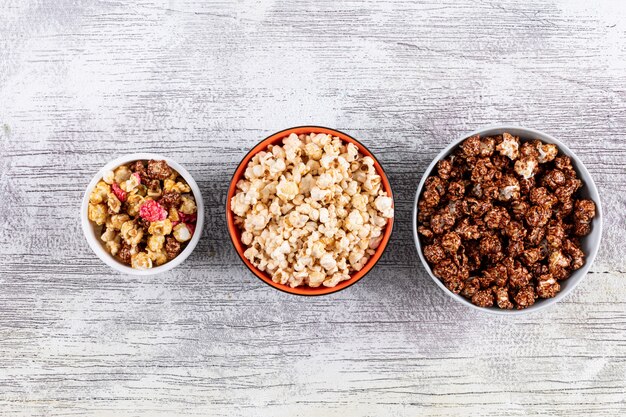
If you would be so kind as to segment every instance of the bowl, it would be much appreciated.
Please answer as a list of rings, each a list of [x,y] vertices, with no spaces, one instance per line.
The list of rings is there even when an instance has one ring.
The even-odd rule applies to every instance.
[[[185,168],[170,158],[161,155],[150,153],[136,153],[120,157],[110,162],[100,169],[90,182],[85,192],[81,207],[81,218],[82,228],[86,239],[93,252],[106,264],[117,271],[131,275],[153,275],[170,270],[182,263],[193,251],[199,241],[203,226],[204,216],[204,207],[201,193],[195,181]],[[159,266],[144,270],[134,269],[118,260],[108,252],[96,232],[97,226],[88,219],[88,211],[89,197],[96,184],[102,179],[105,172],[113,170],[121,165],[140,160],[151,160],[165,160],[169,166],[178,172],[184,179],[190,187],[196,201],[197,211],[197,221],[195,231],[191,239],[181,253],[173,259]]]
[[[231,199],[235,195],[237,182],[242,178],[247,165],[254,155],[266,149],[268,145],[280,143],[283,139],[291,134],[325,133],[339,138],[356,146],[361,154],[371,157],[374,161],[374,165],[381,178],[382,187],[393,200],[392,190],[383,168],[374,156],[367,148],[354,138],[342,132],[329,128],[317,126],[301,126],[282,130],[267,137],[252,148],[239,164],[231,180],[226,201],[226,217],[229,235],[236,251],[242,261],[257,278],[274,288],[292,294],[307,296],[313,296],[329,294],[342,290],[354,284],[366,275],[374,266],[383,254],[391,236],[393,228],[393,218],[389,219],[384,231],[382,240],[375,253],[361,270],[351,275],[350,279],[339,283],[334,287],[321,287],[314,288],[306,286],[294,287],[273,282],[270,276],[256,267],[244,256],[245,246],[241,241],[239,228],[235,224],[234,219],[235,217],[231,210]]]
[[[552,136],[537,130],[515,126],[498,126],[488,127],[466,134],[443,149],[427,168],[417,188],[414,204],[413,215],[413,235],[417,251],[424,267],[432,279],[444,292],[457,301],[464,305],[484,312],[501,315],[517,315],[535,312],[557,303],[569,294],[584,277],[591,266],[596,256],[600,245],[602,230],[602,213],[600,197],[596,186],[591,176],[580,159],[564,144]],[[560,282],[561,290],[555,297],[546,299],[537,299],[535,304],[525,309],[517,310],[507,310],[494,307],[485,308],[476,306],[463,297],[450,291],[433,273],[423,254],[420,238],[417,229],[418,202],[426,180],[432,173],[436,166],[437,162],[451,154],[463,140],[473,135],[488,136],[498,135],[506,132],[524,139],[538,139],[544,142],[557,145],[561,153],[571,158],[573,167],[584,184],[578,193],[581,197],[593,200],[596,205],[596,215],[592,222],[592,232],[581,239],[581,247],[586,256],[585,263],[581,268],[573,272],[569,278]]]

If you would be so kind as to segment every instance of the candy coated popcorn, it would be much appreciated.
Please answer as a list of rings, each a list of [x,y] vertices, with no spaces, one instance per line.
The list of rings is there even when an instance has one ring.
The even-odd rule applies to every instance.
[[[164,161],[155,161],[136,161],[104,173],[102,180],[98,182],[90,195],[90,203],[88,207],[88,217],[99,229],[100,237],[108,252],[122,262],[138,269],[146,269],[161,265],[176,257],[194,234],[197,217],[197,208],[194,196],[190,193],[191,189],[184,179]]]
[[[428,177],[418,203],[418,234],[423,245],[423,253],[433,272],[450,291],[460,294],[478,306],[487,307],[496,306],[503,309],[519,309],[531,307],[538,298],[552,298],[560,291],[559,281],[565,280],[585,263],[585,256],[578,237],[590,234],[596,213],[595,203],[576,194],[583,185],[576,172],[569,157],[560,154],[557,146],[536,140],[523,140],[507,133],[484,138],[476,136],[467,139],[448,157],[438,162],[436,175]]]
[[[154,222],[166,219],[168,214],[166,210],[154,200],[147,200],[141,205],[139,213],[142,218],[150,222]]]

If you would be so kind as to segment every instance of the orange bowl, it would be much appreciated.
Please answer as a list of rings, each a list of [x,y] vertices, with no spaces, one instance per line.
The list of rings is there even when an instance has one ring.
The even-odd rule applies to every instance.
[[[231,210],[231,200],[236,192],[236,184],[243,176],[249,162],[255,154],[265,150],[269,144],[277,144],[292,133],[298,134],[323,133],[338,137],[344,141],[356,145],[362,155],[371,157],[374,161],[374,165],[381,178],[382,188],[393,201],[393,196],[390,184],[381,165],[368,149],[354,138],[340,131],[318,126],[301,126],[283,130],[273,134],[260,142],[246,155],[237,167],[229,186],[226,203],[226,216],[229,235],[237,253],[246,266],[262,281],[279,290],[292,294],[308,296],[321,295],[333,293],[349,287],[361,279],[371,270],[381,257],[390,239],[393,228],[393,218],[389,219],[384,231],[382,240],[376,251],[361,270],[351,275],[349,280],[343,281],[334,287],[326,287],[322,286],[315,288],[303,286],[293,288],[287,285],[273,282],[270,276],[253,265],[244,255],[246,247],[241,241],[241,232],[234,222],[235,215]]]

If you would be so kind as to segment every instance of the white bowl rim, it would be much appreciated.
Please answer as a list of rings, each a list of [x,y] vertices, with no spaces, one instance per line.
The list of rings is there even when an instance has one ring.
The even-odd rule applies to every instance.
[[[439,153],[425,170],[416,192],[413,208],[413,237],[418,254],[425,269],[432,279],[444,292],[457,301],[466,306],[481,312],[497,315],[522,315],[539,311],[553,305],[570,294],[585,276],[594,261],[600,246],[602,233],[603,219],[601,201],[595,182],[582,162],[575,153],[570,150],[563,142],[548,134],[538,130],[515,125],[489,125],[463,135],[449,144]],[[530,138],[546,139],[556,144],[560,151],[571,158],[575,169],[581,176],[585,186],[589,188],[589,193],[596,196],[593,200],[596,205],[596,216],[593,221],[593,227],[597,232],[597,241],[592,246],[591,252],[587,254],[584,266],[576,271],[568,280],[572,280],[572,285],[560,291],[555,297],[541,300],[528,308],[519,310],[509,310],[492,307],[487,308],[476,306],[460,295],[452,292],[434,275],[422,252],[421,245],[417,229],[417,221],[418,203],[425,181],[430,175],[439,160],[443,159],[465,139],[474,135],[487,136],[504,133],[509,131],[512,135]]]
[[[121,156],[109,162],[98,171],[87,187],[81,205],[81,224],[86,239],[93,252],[106,264],[117,271],[131,275],[150,276],[169,271],[182,263],[194,250],[202,234],[204,218],[204,206],[200,190],[194,179],[184,167],[172,159],[156,153],[134,153]],[[139,160],[151,160],[164,160],[183,177],[192,190],[197,208],[197,217],[196,228],[192,238],[182,252],[172,260],[160,266],[144,270],[135,269],[120,262],[105,250],[94,230],[94,226],[88,218],[88,211],[89,197],[96,184],[102,179],[105,172],[116,168],[127,163]]]

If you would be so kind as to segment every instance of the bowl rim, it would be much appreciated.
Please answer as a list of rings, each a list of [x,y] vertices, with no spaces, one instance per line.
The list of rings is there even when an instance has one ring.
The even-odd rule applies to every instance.
[[[86,188],[81,205],[81,222],[84,235],[92,251],[107,265],[117,271],[131,275],[144,276],[150,276],[168,271],[179,265],[192,253],[200,239],[202,233],[204,221],[204,205],[201,192],[197,184],[189,172],[181,165],[171,158],[155,153],[142,152],[123,155],[109,162],[98,170]],[[144,270],[139,270],[123,264],[106,251],[95,231],[95,227],[89,219],[88,214],[89,197],[96,184],[102,179],[105,172],[116,168],[124,164],[139,160],[151,160],[165,160],[169,166],[177,171],[185,180],[191,189],[197,206],[197,217],[196,228],[191,239],[183,251],[173,259],[160,266]]]
[[[361,153],[372,158],[384,189],[392,200],[392,205],[395,209],[395,203],[391,186],[382,165],[367,147],[350,135],[336,129],[315,125],[303,125],[284,129],[271,134],[263,139],[251,148],[242,159],[235,169],[230,181],[226,197],[225,212],[229,237],[235,251],[241,260],[251,273],[263,282],[273,288],[288,294],[309,297],[323,296],[339,292],[353,285],[369,274],[381,258],[387,247],[393,232],[394,218],[388,219],[381,243],[374,254],[362,269],[355,274],[352,274],[350,279],[342,282],[333,287],[326,287],[322,286],[315,288],[306,286],[292,287],[282,284],[275,283],[263,272],[259,270],[243,255],[242,245],[236,232],[237,228],[234,223],[234,216],[231,210],[230,202],[236,191],[236,184],[243,175],[245,167],[255,154],[266,149],[268,145],[276,143],[293,133],[299,134],[310,133],[326,133],[356,145]]]
[[[551,135],[542,131],[517,125],[510,125],[497,124],[486,126],[465,134],[448,144],[433,160],[424,172],[417,188],[413,205],[412,231],[415,245],[422,264],[430,277],[445,293],[458,302],[475,310],[485,313],[504,316],[528,314],[543,310],[554,305],[571,293],[587,274],[595,259],[601,243],[603,224],[602,204],[596,184],[581,159],[562,142]],[[598,229],[597,241],[592,247],[590,253],[586,255],[586,263],[578,270],[574,272],[578,274],[569,288],[562,290],[553,298],[543,299],[541,303],[537,303],[525,309],[517,310],[508,310],[495,307],[481,307],[477,306],[458,294],[452,293],[433,273],[428,263],[424,257],[417,229],[418,202],[426,179],[430,176],[438,161],[444,158],[452,151],[458,147],[462,141],[474,135],[489,136],[503,133],[508,131],[517,131],[514,136],[521,136],[526,139],[536,138],[541,139],[545,138],[557,145],[560,151],[571,158],[575,169],[584,179],[584,185],[589,188],[589,193],[598,196],[593,199],[596,206],[596,216],[593,220],[593,227]],[[523,131],[524,136],[516,134]]]

